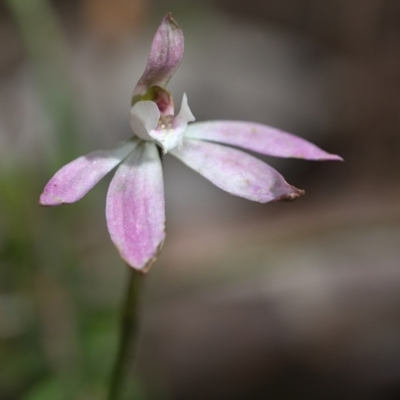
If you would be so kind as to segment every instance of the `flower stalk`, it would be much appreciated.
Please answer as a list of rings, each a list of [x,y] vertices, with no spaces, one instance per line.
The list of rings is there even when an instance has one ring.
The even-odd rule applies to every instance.
[[[112,374],[111,379],[108,396],[108,400],[121,400],[134,399],[135,387],[135,382],[133,378],[137,346],[139,327],[139,309],[141,286],[145,275],[131,268],[128,268],[129,278],[128,288],[122,315],[120,337],[119,345],[117,355]]]

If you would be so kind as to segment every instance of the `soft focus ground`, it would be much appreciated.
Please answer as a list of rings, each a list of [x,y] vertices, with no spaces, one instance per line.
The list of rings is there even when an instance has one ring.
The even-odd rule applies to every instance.
[[[206,1],[86,0],[78,1],[10,0],[0,6],[0,304],[0,400],[104,399],[117,342],[119,309],[124,294],[126,269],[109,239],[105,224],[104,207],[108,178],[79,203],[54,210],[37,206],[38,197],[49,176],[68,160],[93,149],[107,147],[130,135],[128,116],[131,92],[145,65],[151,39],[164,13],[171,10],[185,32],[186,44],[185,60],[169,86],[178,105],[184,91],[197,120],[220,119],[254,120],[294,132],[345,158],[345,163],[310,163],[292,160],[267,160],[282,172],[290,183],[306,190],[306,196],[291,204],[255,204],[227,195],[173,159],[165,157],[167,237],[163,252],[147,279],[142,311],[143,322],[136,380],[139,399],[396,399],[400,397],[400,144],[399,120],[400,12],[397,0],[357,0]],[[19,20],[9,4],[19,4]]]

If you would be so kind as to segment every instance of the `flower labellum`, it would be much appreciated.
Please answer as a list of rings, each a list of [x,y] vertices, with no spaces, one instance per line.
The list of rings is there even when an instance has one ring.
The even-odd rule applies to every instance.
[[[109,233],[121,256],[132,267],[143,272],[147,272],[156,259],[165,238],[165,211],[162,166],[158,147],[165,153],[170,153],[220,188],[231,194],[262,203],[277,201],[291,201],[304,194],[304,191],[291,186],[276,170],[258,159],[233,147],[238,147],[262,154],[279,157],[292,157],[310,160],[342,160],[339,156],[327,153],[304,139],[268,126],[252,122],[230,121],[212,121],[192,123],[195,119],[189,107],[186,95],[184,93],[179,113],[175,115],[174,100],[165,87],[178,68],[184,54],[184,39],[182,31],[169,12],[164,18],[154,37],[146,67],[133,92],[130,119],[133,136],[110,150],[96,151],[80,157],[61,168],[49,181],[40,197],[40,204],[44,206],[54,206],[78,201],[111,170],[118,167],[109,187],[106,202],[106,216]]]

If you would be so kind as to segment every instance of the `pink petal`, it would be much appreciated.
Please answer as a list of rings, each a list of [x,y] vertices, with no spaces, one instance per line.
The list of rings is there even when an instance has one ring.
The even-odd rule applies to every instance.
[[[122,258],[133,268],[146,272],[154,261],[165,238],[165,211],[162,168],[157,148],[154,143],[142,142],[118,168],[110,184],[107,197],[106,214],[108,229],[112,240],[118,249]]]
[[[182,31],[169,12],[163,19],[154,37],[150,53],[144,73],[138,82],[133,93],[133,97],[145,94],[151,86],[159,86],[165,88],[168,82],[178,68],[183,57],[184,49],[184,39]]]
[[[56,173],[47,184],[43,192],[40,197],[40,204],[44,206],[55,206],[67,203],[72,203],[78,201],[104,177],[109,172],[121,162],[125,158],[129,155],[137,145],[137,141],[132,140],[120,144],[112,150],[105,150],[96,151],[80,157],[67,164]]]
[[[301,138],[272,127],[256,123],[235,121],[213,121],[209,122],[202,122],[191,124],[187,129],[185,133],[185,137],[218,142],[243,148],[267,155],[279,157],[291,157],[312,160],[343,160],[339,156],[327,153],[311,143]]]
[[[305,193],[288,184],[280,174],[270,166],[248,154],[235,149],[217,144],[190,139],[185,139],[182,148],[172,150],[171,153],[187,165],[202,175],[220,188],[234,195],[258,202],[264,203],[272,201],[291,201]]]

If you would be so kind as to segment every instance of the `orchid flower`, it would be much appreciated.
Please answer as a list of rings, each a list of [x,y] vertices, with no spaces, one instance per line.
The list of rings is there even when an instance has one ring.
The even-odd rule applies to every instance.
[[[154,37],[146,67],[133,92],[130,119],[133,136],[110,150],[96,151],[78,158],[61,168],[49,181],[40,198],[40,205],[54,206],[78,201],[109,172],[118,166],[109,187],[106,202],[106,215],[108,230],[113,242],[128,265],[143,272],[147,272],[157,257],[165,238],[165,210],[162,166],[160,152],[171,154],[196,171],[217,186],[231,194],[262,203],[294,200],[305,192],[292,186],[274,169],[258,159],[231,146],[239,147],[262,154],[279,157],[293,157],[311,160],[342,160],[339,156],[327,153],[311,143],[293,135],[258,123],[231,121],[213,121],[192,123],[195,119],[188,105],[187,96],[183,95],[180,112],[175,116],[173,98],[165,87],[179,66],[184,54],[184,39],[182,31],[169,13],[164,18]]]

